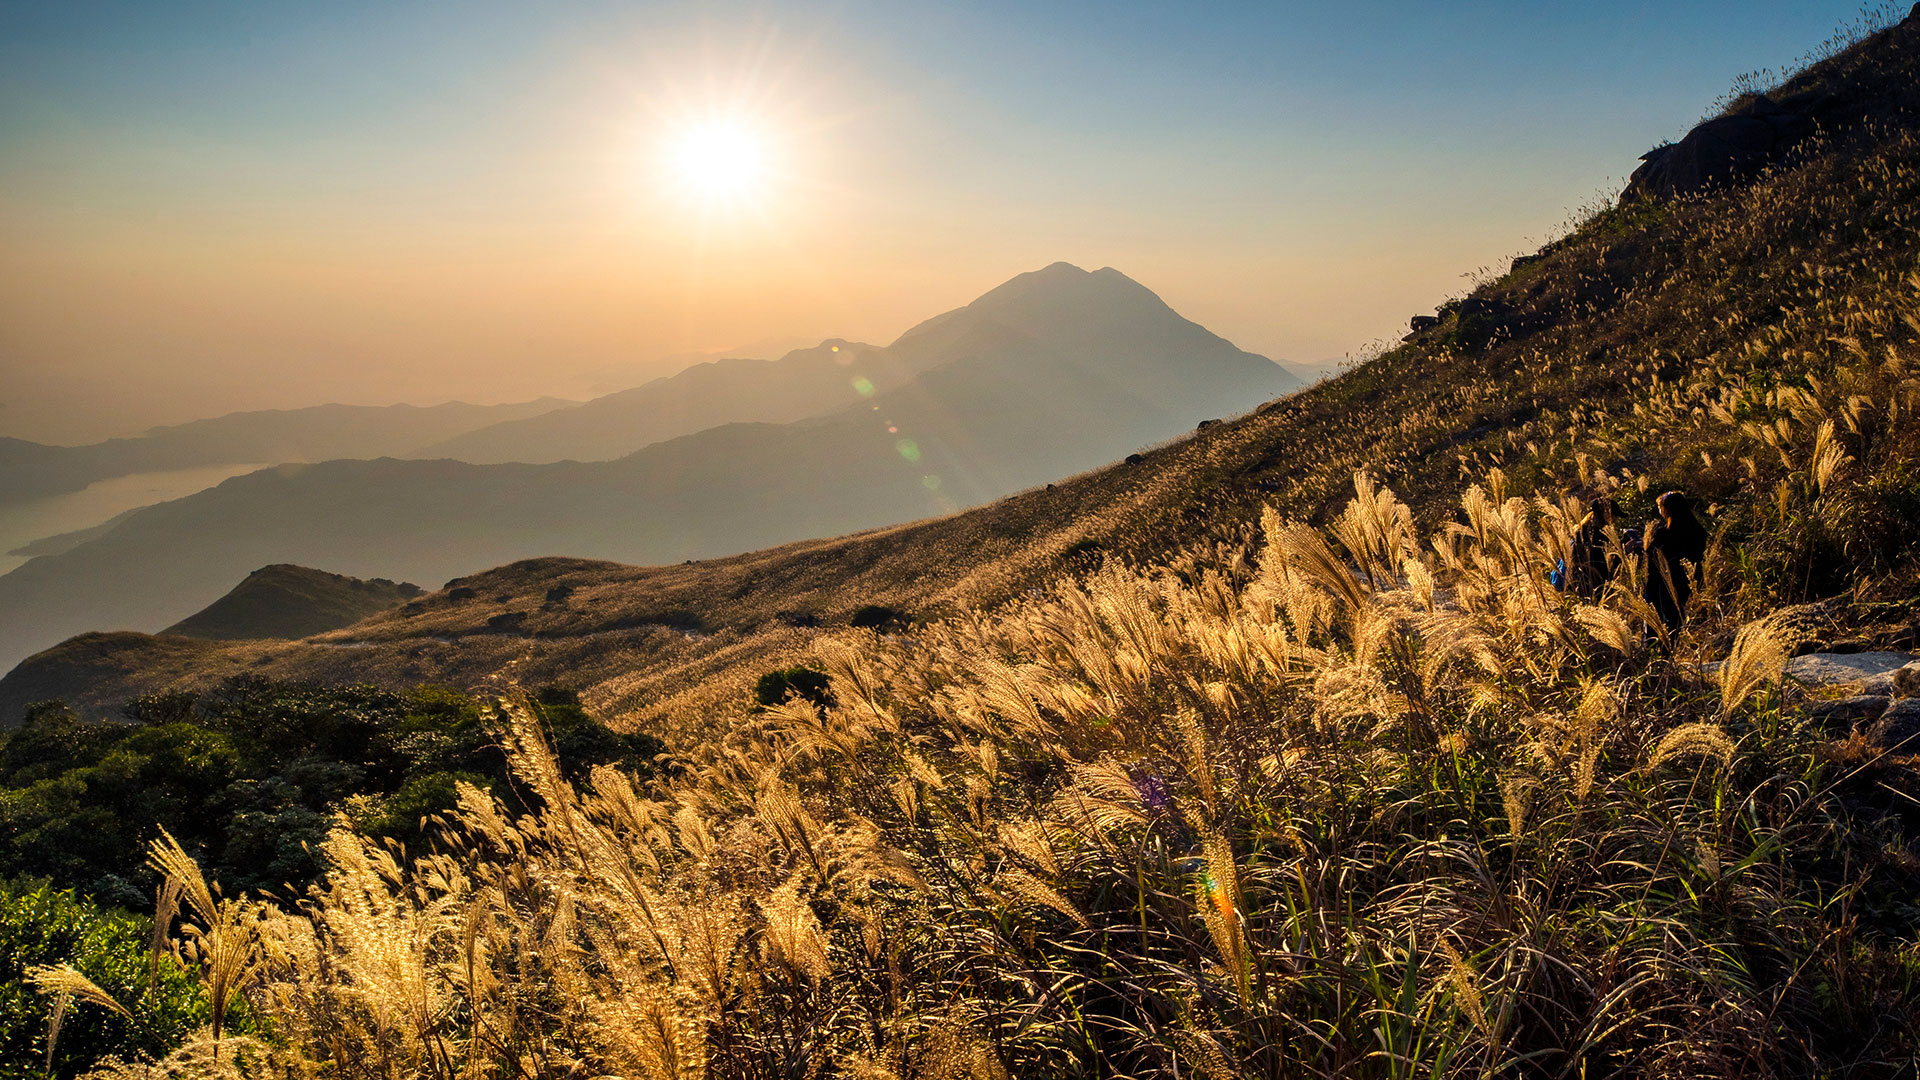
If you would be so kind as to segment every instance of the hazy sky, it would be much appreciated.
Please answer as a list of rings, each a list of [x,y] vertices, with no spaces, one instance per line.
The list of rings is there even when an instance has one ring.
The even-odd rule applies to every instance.
[[[634,384],[710,349],[771,356],[786,345],[833,335],[879,342],[1018,273],[1057,260],[1119,268],[1242,348],[1306,363],[1362,349],[1466,286],[1465,274],[1538,245],[1579,205],[1613,193],[1648,145],[1683,133],[1742,71],[1789,64],[1859,13],[1858,0],[1260,4],[834,2],[830,3],[230,3],[0,0],[0,433],[67,443],[242,408],[589,395]]]

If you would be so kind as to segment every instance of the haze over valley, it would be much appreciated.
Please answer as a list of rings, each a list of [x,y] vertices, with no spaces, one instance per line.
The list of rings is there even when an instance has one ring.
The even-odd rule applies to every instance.
[[[1150,291],[1111,267],[1091,272],[1059,263],[1017,277],[956,310],[926,320],[884,348],[835,341],[773,361],[721,361],[580,406],[524,406],[536,415],[485,426],[418,453],[459,452],[481,462],[543,461],[547,464],[473,464],[455,459],[340,461],[274,467],[231,479],[205,492],[128,515],[101,534],[0,576],[0,665],[86,630],[157,629],[202,608],[255,568],[288,562],[358,576],[437,582],[516,559],[556,554],[647,564],[711,557],[812,537],[835,535],[952,511],[1089,469],[1278,396],[1302,384],[1296,376],[1179,316]],[[303,445],[392,444],[395,433],[366,422]]]

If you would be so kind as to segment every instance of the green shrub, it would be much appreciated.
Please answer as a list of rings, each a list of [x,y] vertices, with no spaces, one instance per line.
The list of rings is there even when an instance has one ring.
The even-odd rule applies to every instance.
[[[877,604],[868,604],[856,609],[850,617],[849,625],[858,628],[871,628],[881,632],[906,626],[910,623],[910,616],[905,612],[889,606]]]
[[[1096,563],[1106,554],[1106,547],[1100,540],[1089,537],[1085,537],[1067,546],[1061,554],[1060,561],[1066,563],[1086,562],[1090,564]]]
[[[496,720],[468,695],[435,687],[398,692],[364,686],[315,688],[239,677],[204,695],[171,694],[138,699],[127,708],[130,723],[83,723],[59,703],[36,704],[21,727],[0,743],[0,876],[41,877],[105,903],[141,909],[148,903],[154,878],[143,867],[145,846],[163,826],[199,858],[230,892],[296,894],[322,871],[319,851],[336,813],[346,809],[363,830],[409,842],[418,837],[420,818],[452,807],[460,780],[505,793],[509,783]],[[664,746],[650,736],[614,733],[587,714],[571,691],[550,687],[538,694],[535,706],[569,778],[581,779],[593,765],[610,763],[649,776]]]
[[[835,700],[831,692],[831,679],[826,673],[809,667],[797,666],[766,673],[759,678],[755,687],[755,698],[758,705],[765,708],[779,705],[795,695],[803,698],[824,709],[834,707]]]
[[[96,1006],[77,1003],[68,1008],[55,1049],[53,1075],[75,1077],[109,1053],[125,1059],[161,1056],[206,1022],[208,1005],[198,983],[170,956],[163,956],[149,987],[150,920],[88,903],[44,884],[0,884],[0,1080],[23,1080],[45,1076],[47,1030],[53,1003],[26,982],[26,970],[37,965],[70,963],[130,1011],[132,1022]]]
[[[576,692],[560,686],[546,686],[535,693],[534,714],[543,722],[550,743],[566,777],[575,781],[584,780],[593,765],[611,764],[642,777],[652,776],[657,767],[656,759],[666,751],[665,744],[655,737],[642,733],[617,733],[585,713]]]

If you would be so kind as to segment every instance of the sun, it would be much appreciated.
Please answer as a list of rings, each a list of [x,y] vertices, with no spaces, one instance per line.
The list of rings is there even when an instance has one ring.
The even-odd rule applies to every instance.
[[[725,119],[688,124],[670,134],[665,143],[663,161],[669,185],[681,196],[714,209],[742,208],[761,202],[767,195],[774,167],[773,142],[767,133],[741,120]]]

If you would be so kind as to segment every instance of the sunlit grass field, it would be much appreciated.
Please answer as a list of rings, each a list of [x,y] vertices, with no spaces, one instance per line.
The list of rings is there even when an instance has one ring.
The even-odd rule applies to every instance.
[[[327,844],[334,872],[299,911],[219,895],[170,841],[154,847],[166,904],[183,904],[182,955],[205,976],[215,1015],[242,991],[274,1020],[271,1039],[228,1039],[231,1058],[298,1072],[347,1064],[354,1075],[579,1074],[646,1076],[1356,1075],[1817,1072],[1842,1062],[1878,1070],[1912,1058],[1914,926],[1902,899],[1916,861],[1897,849],[1904,816],[1871,788],[1912,782],[1905,760],[1842,755],[1780,685],[1789,632],[1764,618],[1740,626],[1725,666],[1709,681],[1660,638],[1629,576],[1590,603],[1570,600],[1544,580],[1579,507],[1506,496],[1497,472],[1462,499],[1463,522],[1423,541],[1405,505],[1364,479],[1330,534],[1268,515],[1256,546],[1194,552],[1153,570],[1108,569],[997,616],[949,621],[902,640],[838,639],[817,653],[832,686],[827,707],[799,695],[747,718],[649,793],[604,767],[584,790],[566,784],[527,713],[510,702],[512,761],[538,799],[515,808],[470,789],[425,850],[406,853],[341,830]],[[215,1054],[213,1028],[189,1053]]]

